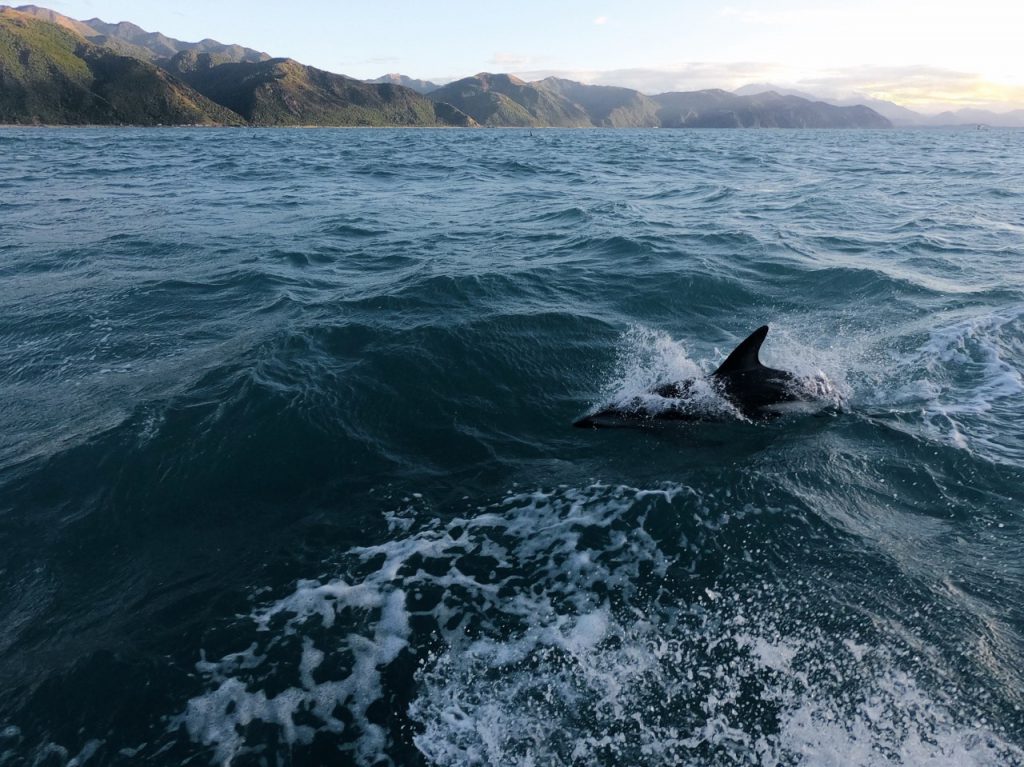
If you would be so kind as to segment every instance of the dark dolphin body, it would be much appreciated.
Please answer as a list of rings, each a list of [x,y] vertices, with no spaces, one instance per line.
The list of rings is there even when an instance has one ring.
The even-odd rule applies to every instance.
[[[822,388],[813,381],[809,387],[790,372],[766,367],[759,360],[759,350],[769,330],[768,326],[762,326],[741,342],[710,377],[710,384],[744,417],[754,420],[766,419],[778,414],[780,404],[812,401],[814,391]],[[640,396],[628,402],[603,409],[579,419],[572,425],[582,428],[592,428],[635,425],[655,421],[689,421],[708,420],[716,415],[691,401],[697,383],[691,379],[659,386],[648,393],[665,399],[655,409]]]

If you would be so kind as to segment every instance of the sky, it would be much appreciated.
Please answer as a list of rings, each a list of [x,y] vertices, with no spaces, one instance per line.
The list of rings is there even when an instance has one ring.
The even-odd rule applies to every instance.
[[[763,83],[795,88],[828,98],[859,97],[883,98],[924,112],[963,107],[1024,109],[1024,0],[694,0],[521,0],[515,2],[384,0],[174,0],[36,0],[40,4],[77,19],[129,20],[148,30],[189,41],[210,37],[226,43],[237,43],[352,77],[371,78],[391,71],[441,82],[483,71],[514,73],[531,80],[554,74],[590,83],[625,85],[650,93]]]

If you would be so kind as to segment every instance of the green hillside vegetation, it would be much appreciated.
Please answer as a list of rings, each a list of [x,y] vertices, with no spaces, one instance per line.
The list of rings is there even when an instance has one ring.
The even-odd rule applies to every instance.
[[[51,10],[32,5],[26,5],[11,9],[40,20],[54,24],[70,31],[89,42],[106,48],[120,55],[151,61],[154,57],[149,50],[126,41],[114,39],[100,33],[86,22],[73,19]]]
[[[291,59],[274,59],[257,63],[220,63],[205,54],[190,54],[178,54],[168,65],[170,70],[202,94],[234,111],[254,125],[388,126],[468,126],[474,124],[470,118],[447,104],[438,104],[407,88],[390,84],[371,84],[303,65]]]
[[[465,78],[441,87],[427,94],[432,100],[451,104],[472,117],[478,124],[494,126],[537,127],[547,126],[568,127],[584,127],[593,125],[591,118],[581,106],[557,94],[507,74],[480,73],[472,77]]]
[[[92,45],[70,30],[8,9],[0,9],[0,123],[27,124],[236,124],[241,122],[238,116],[203,97],[156,66]]]
[[[85,61],[76,54],[82,42],[79,38],[55,25],[37,22],[5,9],[0,9],[0,115],[13,111],[15,104],[38,105],[38,111],[51,110],[58,111],[66,105],[81,108],[89,103],[88,87],[93,77]]]
[[[148,32],[129,22],[108,23],[96,18],[85,21],[75,20],[54,11],[33,5],[24,5],[16,8],[17,11],[67,28],[93,44],[108,48],[119,54],[157,63],[170,58],[183,51],[214,54],[226,61],[239,62],[247,61],[254,62],[270,59],[268,54],[238,45],[227,45],[208,38],[194,44],[168,37],[158,32]]]
[[[470,116],[479,124],[494,127],[538,127],[543,124],[534,117],[523,107],[512,99],[502,94],[482,91],[466,91],[454,93],[449,89],[442,89],[443,93],[435,91],[428,95],[433,99],[443,99]]]
[[[245,123],[236,113],[208,99],[159,68],[137,59],[121,56],[99,48],[92,47],[83,54],[95,77],[92,89],[110,108],[117,121],[141,125],[205,124],[240,125]]]

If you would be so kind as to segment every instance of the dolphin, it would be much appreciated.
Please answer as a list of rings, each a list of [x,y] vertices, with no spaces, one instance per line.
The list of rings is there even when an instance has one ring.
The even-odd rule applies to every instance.
[[[788,371],[770,368],[760,363],[759,352],[770,328],[766,325],[757,329],[738,345],[708,378],[707,383],[737,415],[750,420],[767,420],[791,409],[796,410],[820,397],[831,393],[832,387],[822,375],[809,379],[800,378]],[[639,425],[661,421],[681,421],[686,422],[712,420],[724,414],[722,408],[710,408],[698,401],[702,382],[689,379],[655,386],[644,395],[634,397],[626,402],[610,405],[575,421],[573,427],[594,428]]]

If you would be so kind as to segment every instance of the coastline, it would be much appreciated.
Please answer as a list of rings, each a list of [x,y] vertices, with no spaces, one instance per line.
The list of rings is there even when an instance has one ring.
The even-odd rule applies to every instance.
[[[480,130],[537,131],[708,131],[798,132],[803,131],[824,132],[927,131],[959,131],[981,132],[1022,131],[1024,127],[1016,126],[985,126],[981,128],[974,124],[958,124],[934,126],[926,125],[896,125],[888,127],[755,127],[751,126],[723,127],[688,126],[675,127],[649,126],[645,127],[581,126],[463,126],[441,125],[434,126],[418,125],[302,125],[172,124],[158,125],[136,124],[34,124],[0,123],[0,130],[23,129],[179,129],[216,130],[220,129],[243,130],[411,130],[476,131]]]

